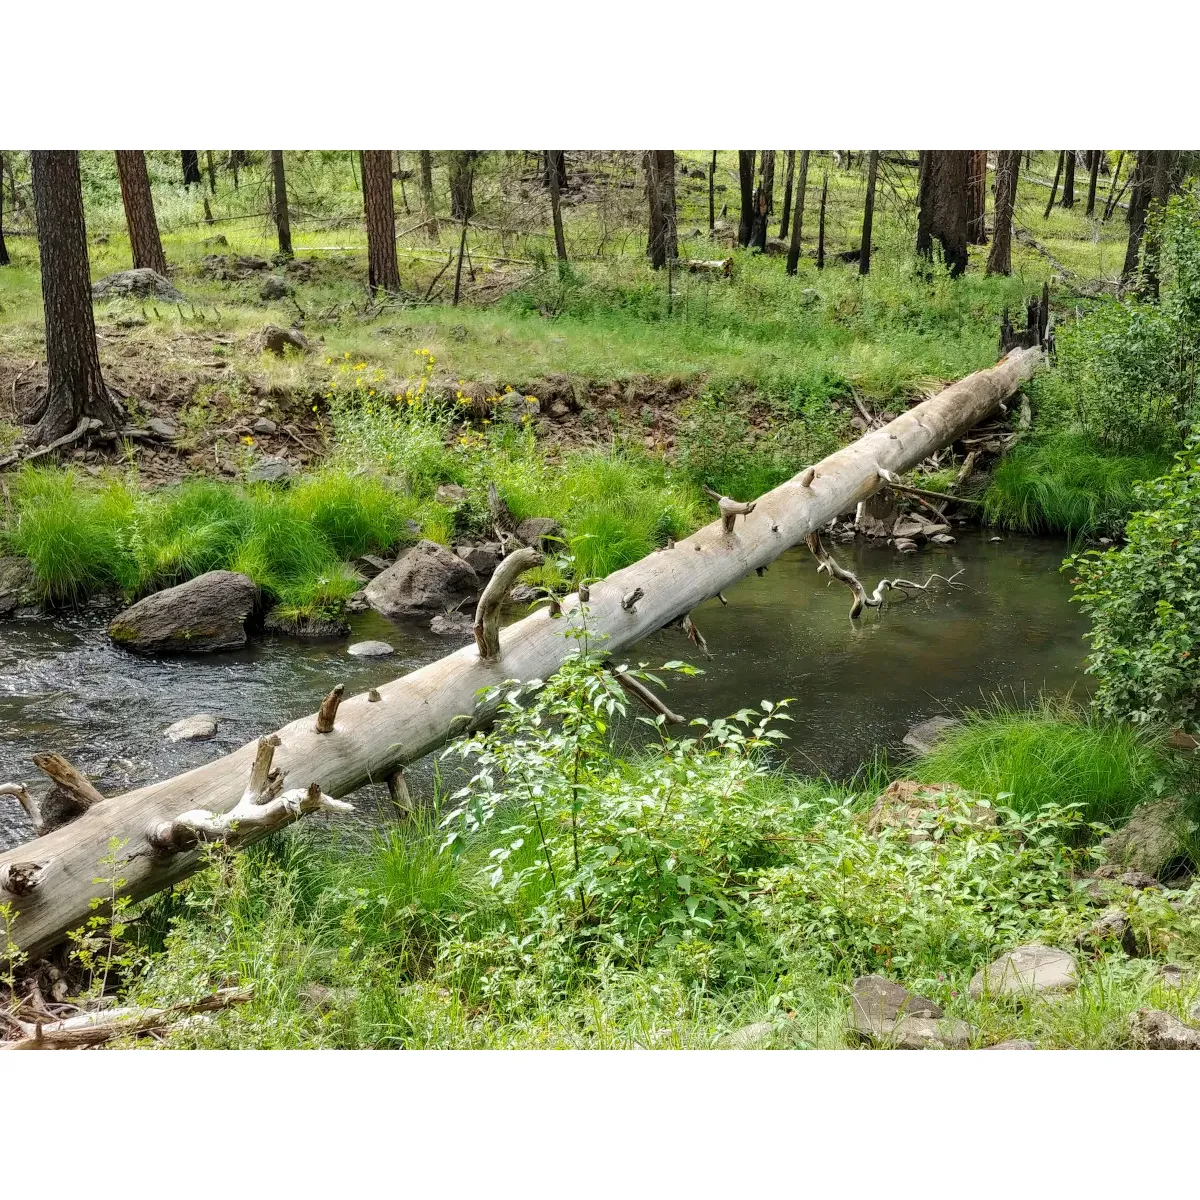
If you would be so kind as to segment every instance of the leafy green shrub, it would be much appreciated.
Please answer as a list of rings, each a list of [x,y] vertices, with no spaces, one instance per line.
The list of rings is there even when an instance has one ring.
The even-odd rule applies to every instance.
[[[963,724],[944,733],[931,752],[904,769],[912,778],[929,783],[950,781],[973,793],[990,796],[1004,795],[1007,806],[1028,817],[1068,806],[1089,821],[1120,825],[1138,804],[1151,797],[1163,766],[1147,735],[1125,724],[1088,717],[1064,701],[1044,700],[1031,711],[996,703],[986,710],[964,714]]]
[[[1156,477],[1167,467],[1166,456],[1151,452],[1120,454],[1098,446],[1080,433],[1060,431],[1043,440],[1019,446],[998,465],[983,498],[985,519],[990,524],[1026,532],[1058,532],[1079,537],[1118,530],[1133,508],[1136,483]]]
[[[1200,436],[1192,438],[1169,473],[1138,488],[1136,497],[1141,509],[1127,523],[1125,543],[1102,552],[1089,551],[1073,557],[1067,564],[1076,574],[1076,598],[1091,619],[1090,648],[1087,669],[1099,682],[1093,702],[1100,713],[1141,723],[1164,721],[1195,728],[1200,715]]]

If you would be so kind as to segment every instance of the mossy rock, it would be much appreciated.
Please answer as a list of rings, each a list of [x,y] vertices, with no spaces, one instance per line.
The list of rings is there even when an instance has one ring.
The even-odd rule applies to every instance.
[[[212,571],[182,584],[148,596],[118,615],[109,626],[109,636],[117,646],[139,653],[198,654],[238,648],[247,642],[246,624],[256,611],[259,601],[258,587],[247,576],[227,571]]]

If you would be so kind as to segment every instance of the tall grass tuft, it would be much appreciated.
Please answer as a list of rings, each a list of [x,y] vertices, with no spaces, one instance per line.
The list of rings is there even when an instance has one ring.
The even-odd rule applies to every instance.
[[[965,713],[962,726],[948,732],[931,751],[905,770],[912,777],[925,782],[949,781],[984,795],[1010,794],[1004,804],[1029,816],[1060,805],[1078,809],[1086,820],[1121,825],[1137,805],[1154,795],[1154,784],[1165,769],[1148,732],[1126,724],[1101,721],[1082,712],[1067,701],[1043,699],[1031,711],[997,700],[984,709]]]

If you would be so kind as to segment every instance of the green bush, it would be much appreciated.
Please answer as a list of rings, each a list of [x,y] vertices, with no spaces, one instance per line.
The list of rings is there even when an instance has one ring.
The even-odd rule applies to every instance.
[[[1069,560],[1067,566],[1075,572],[1075,597],[1092,620],[1087,670],[1099,681],[1093,702],[1100,713],[1141,723],[1164,721],[1196,728],[1200,717],[1200,436],[1192,438],[1169,473],[1138,488],[1136,497],[1141,509],[1128,520],[1125,543],[1102,552],[1088,551]]]

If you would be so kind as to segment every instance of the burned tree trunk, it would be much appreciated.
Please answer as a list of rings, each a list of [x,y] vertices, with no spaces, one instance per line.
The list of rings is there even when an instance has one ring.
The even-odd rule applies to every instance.
[[[1074,189],[1074,182],[1076,159],[1074,150],[1062,151],[1063,159],[1063,172],[1062,195],[1060,203],[1061,207],[1069,209],[1073,207],[1075,202]]]
[[[1122,283],[1128,283],[1136,274],[1147,214],[1152,196],[1153,182],[1155,174],[1156,150],[1138,151],[1136,164],[1133,175],[1128,213],[1129,233],[1122,273]]]
[[[761,184],[766,200],[766,205],[768,214],[773,211],[773,196],[776,152],[772,150],[763,150],[761,154]]]
[[[144,152],[140,150],[116,151],[120,187],[131,246],[133,267],[148,268],[166,276],[167,266],[156,220]]]
[[[790,242],[786,268],[787,274],[792,276],[796,274],[800,254],[809,160],[809,150],[803,150],[800,154],[800,162]]]
[[[426,228],[431,230],[436,226],[432,220],[434,213],[434,196],[432,166],[433,157],[431,151],[422,149],[419,153],[419,171],[422,211],[425,216],[431,219]]]
[[[647,252],[652,268],[657,270],[678,258],[674,179],[674,150],[649,150],[644,152],[643,163],[646,183],[645,188],[648,207],[648,237]]]
[[[196,184],[202,184],[203,180],[200,171],[198,150],[182,150],[181,159],[183,183],[186,188]]]
[[[942,247],[944,260],[952,278],[962,274],[968,263],[967,236],[970,151],[922,151],[919,186],[919,207],[916,252],[928,258],[932,256],[933,241],[937,240]]]
[[[565,150],[546,150],[545,155],[544,183],[548,189],[556,185],[560,192],[568,188],[568,179],[565,155]]]
[[[738,233],[738,244],[743,247],[748,246],[753,232],[754,216],[754,180],[756,152],[738,150],[739,161],[740,211]]]
[[[711,160],[708,175],[708,225],[710,236],[715,231],[715,178],[718,152],[714,149],[711,153]]]
[[[451,215],[457,221],[470,220],[474,213],[473,185],[475,161],[478,151],[452,151],[449,156]]]
[[[1126,151],[1121,150],[1118,155],[1116,166],[1112,173],[1109,196],[1106,202],[1102,219],[1107,222],[1111,217],[1117,202],[1124,193],[1125,189],[1128,185],[1128,178],[1118,194],[1117,186]]]
[[[791,210],[795,169],[795,150],[788,150],[786,154],[786,168],[785,187],[779,233],[780,240],[787,239],[791,215]]]
[[[1103,152],[1098,150],[1090,150],[1089,155],[1089,180],[1087,202],[1085,216],[1090,218],[1094,216],[1098,179]]]
[[[567,255],[561,209],[561,178],[565,177],[565,165],[560,173],[556,164],[547,174],[551,204],[553,228],[557,258],[560,262],[567,263]],[[546,153],[549,162],[554,155],[563,155],[562,151],[548,151]]]
[[[94,418],[106,425],[120,427],[120,414],[102,379],[93,314],[85,222],[77,151],[32,151],[31,166],[41,265],[41,281],[44,306],[47,371],[47,389],[33,416],[40,418],[31,438],[34,443],[49,443],[75,430],[84,418]]]
[[[9,265],[10,260],[3,234],[3,200],[4,166],[3,152],[0,152],[0,266]]]
[[[273,203],[277,234],[279,253],[287,259],[293,258],[283,150],[271,150],[271,156],[273,179]]]
[[[968,243],[972,245],[983,245],[987,243],[986,226],[987,166],[988,151],[975,150],[970,152],[970,167],[968,189]]]
[[[865,195],[861,246],[859,258],[859,271],[862,276],[868,275],[870,268],[872,232],[879,153],[876,149],[869,152],[866,197]]]
[[[818,239],[817,247],[816,264],[818,270],[823,270],[825,263],[825,227],[828,185],[828,170],[826,169],[823,174],[822,187],[819,208]]]
[[[887,479],[909,470],[989,416],[1037,369],[1043,351],[1033,348],[1014,352],[994,367],[973,374],[811,467],[749,505],[721,505],[723,517],[676,544],[590,585],[587,594],[563,597],[557,619],[545,608],[498,632],[494,642],[484,633],[485,656],[475,643],[365,694],[343,698],[321,726],[311,714],[222,758],[94,806],[72,823],[0,856],[0,880],[17,875],[22,895],[5,895],[17,912],[0,955],[16,946],[29,955],[45,950],[88,919],[100,887],[92,882],[113,838],[119,840],[124,891],[137,899],[166,888],[204,866],[203,842],[220,841],[239,847],[309,812],[345,808],[335,800],[428,754],[458,734],[482,727],[491,720],[495,704],[481,699],[482,690],[509,680],[546,679],[576,648],[561,632],[587,606],[587,625],[609,654],[620,654],[644,637],[686,618],[694,607],[750,573],[763,568],[835,517],[870,497]]]
[[[1017,150],[1003,150],[998,152],[995,186],[995,225],[992,243],[987,262],[986,273],[1011,275],[1011,249],[1013,218],[1019,178],[1021,152]]]
[[[372,293],[398,293],[401,289],[396,248],[393,186],[390,150],[361,151],[364,204],[368,246],[369,286]]]
[[[1053,207],[1063,169],[1064,161],[1066,152],[1060,150],[1055,173],[1053,180],[1049,199],[1043,215],[1043,220],[1048,219]]]
[[[215,196],[216,192],[216,176],[214,158],[212,150],[206,150],[206,160],[207,172],[209,181],[210,193]]]

